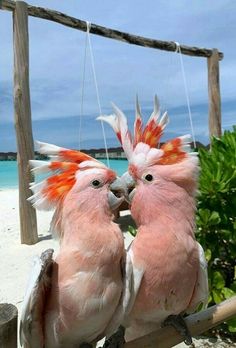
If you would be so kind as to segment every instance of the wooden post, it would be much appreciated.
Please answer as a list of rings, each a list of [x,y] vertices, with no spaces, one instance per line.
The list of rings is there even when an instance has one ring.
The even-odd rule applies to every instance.
[[[13,14],[14,46],[14,99],[15,121],[15,127],[16,131],[18,152],[17,157],[18,162],[19,184],[19,199],[20,217],[21,239],[21,243],[30,244],[34,244],[38,241],[37,228],[36,213],[27,199],[31,194],[29,187],[29,183],[33,181],[29,166],[29,160],[34,158],[34,152],[32,131],[30,98],[29,81],[29,51],[28,28],[28,21],[27,4],[21,1],[16,1],[16,5]]]
[[[219,69],[219,59],[218,50],[214,48],[212,55],[207,59],[208,63],[208,84],[209,106],[209,135],[213,137],[213,135],[218,137],[221,136],[221,99],[220,92]]]
[[[10,304],[0,304],[0,347],[3,348],[17,348],[17,319],[18,313],[17,309],[14,305]]]

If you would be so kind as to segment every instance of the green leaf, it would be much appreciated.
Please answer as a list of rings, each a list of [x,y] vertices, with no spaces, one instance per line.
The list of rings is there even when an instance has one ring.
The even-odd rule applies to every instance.
[[[214,225],[219,224],[221,220],[220,217],[219,213],[215,211],[213,211],[210,216],[208,222],[210,225]]]
[[[233,318],[227,321],[229,331],[234,333],[235,331],[236,333],[236,318]]]
[[[217,271],[216,270],[213,274],[213,278],[212,283],[213,288],[217,289],[221,289],[224,288],[225,284],[224,278],[223,277],[221,273]]]
[[[212,295],[215,302],[217,304],[223,301],[224,300],[224,296],[222,295],[221,291],[217,289],[213,289],[212,291]]]
[[[235,264],[236,254],[236,218],[235,214],[236,210],[236,126],[234,126],[232,131],[225,131],[221,138],[213,138],[211,144],[211,150],[203,149],[198,150],[201,169],[199,181],[199,192],[198,196],[196,220],[197,229],[196,238],[204,248],[206,257],[208,264],[209,290],[210,288],[209,299],[210,304],[219,303],[228,298],[236,294],[236,268]],[[228,324],[229,331],[236,333],[236,319],[229,321]]]
[[[232,284],[231,283],[230,287],[236,294],[236,280],[234,280]]]
[[[205,252],[205,256],[208,263],[211,259],[212,255],[212,253],[210,249],[209,249],[208,248]]]
[[[137,233],[137,229],[130,225],[128,227],[128,232],[134,237],[135,237]]]
[[[208,297],[208,304],[211,303],[212,299],[212,295],[210,294]]]
[[[230,239],[232,234],[230,230],[222,229],[221,232],[223,238],[227,240],[229,240]]]
[[[200,219],[200,220],[203,225],[207,225],[210,217],[211,213],[209,209],[199,209],[198,212]]]
[[[227,299],[235,295],[236,294],[232,289],[225,287],[224,287],[221,292],[222,292],[225,298],[226,299]]]

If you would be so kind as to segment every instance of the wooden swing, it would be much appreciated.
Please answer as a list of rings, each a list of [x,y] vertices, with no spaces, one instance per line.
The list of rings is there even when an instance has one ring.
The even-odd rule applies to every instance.
[[[20,203],[21,243],[33,244],[38,241],[36,216],[35,211],[26,200],[31,195],[29,184],[32,180],[28,165],[28,161],[34,157],[33,137],[32,132],[29,78],[29,51],[28,28],[28,15],[53,21],[78,30],[87,31],[87,23],[59,12],[29,5],[22,1],[0,0],[0,9],[12,11],[13,15],[14,45],[14,97],[15,121],[18,151],[19,187]],[[219,77],[219,62],[223,57],[223,53],[217,50],[179,45],[181,54],[207,58],[209,102],[209,135],[221,136],[221,107]],[[187,317],[186,322],[192,335],[198,335],[214,327],[236,315],[236,296],[217,305]],[[122,41],[128,43],[172,52],[176,52],[176,43],[151,39],[134,35],[103,27],[95,24],[90,24],[90,33]],[[17,308],[10,304],[0,304],[0,346],[4,348],[17,348]],[[166,327],[158,331],[125,344],[125,348],[146,348],[159,347],[163,348],[170,347],[182,341],[182,337],[171,327]]]

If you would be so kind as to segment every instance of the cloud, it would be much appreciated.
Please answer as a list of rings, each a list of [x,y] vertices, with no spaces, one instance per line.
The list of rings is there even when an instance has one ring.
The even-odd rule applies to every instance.
[[[76,115],[72,116],[70,115],[58,118],[33,120],[33,133],[34,139],[51,143],[70,148],[104,148],[104,144],[101,126],[99,122],[95,120],[97,114],[83,115],[81,122],[81,143],[79,142],[80,124],[80,116]],[[170,122],[165,131],[164,140],[179,136],[186,134],[191,134],[190,123],[186,105],[182,105],[168,110],[170,118]],[[208,108],[207,104],[192,105],[192,116],[194,128],[195,139],[206,144],[209,144],[208,127]],[[5,123],[0,125],[0,139],[4,139],[0,146],[0,151],[15,151],[16,147],[13,123]],[[236,104],[235,102],[224,103],[223,124],[223,129],[232,129],[232,120]],[[109,126],[105,124],[105,131],[108,147],[115,147],[120,145],[115,135]],[[134,113],[134,106],[128,110],[123,110],[127,116],[130,129],[133,129]],[[150,107],[146,108],[142,103],[142,112],[144,120],[147,120],[153,110]]]

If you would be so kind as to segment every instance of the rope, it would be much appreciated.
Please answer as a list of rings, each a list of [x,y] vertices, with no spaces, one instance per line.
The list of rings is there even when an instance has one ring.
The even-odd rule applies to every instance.
[[[91,41],[90,38],[90,33],[91,23],[87,21],[86,20],[87,28],[87,35],[89,46],[90,55],[93,74],[95,86],[97,99],[97,102],[100,115],[102,115],[101,103],[100,100],[98,86],[96,73],[95,68],[94,58]],[[104,142],[105,149],[107,162],[107,166],[110,167],[109,159],[108,150],[106,139],[105,131],[103,122],[101,119],[101,124]]]
[[[192,115],[190,105],[189,95],[188,92],[188,88],[187,84],[185,71],[183,61],[182,54],[180,46],[181,45],[177,42],[175,42],[176,46],[176,48],[175,52],[178,53],[179,53],[180,61],[180,62],[182,73],[184,85],[186,98],[188,110],[189,117],[191,130],[194,147],[195,148],[196,148],[196,144],[194,130],[193,126]]]
[[[84,55],[83,66],[82,80],[81,97],[81,105],[79,119],[79,150],[81,150],[81,140],[82,122],[83,111],[84,101],[84,90],[85,80],[86,64],[87,50],[88,42],[88,38],[86,34],[85,43]]]

